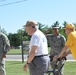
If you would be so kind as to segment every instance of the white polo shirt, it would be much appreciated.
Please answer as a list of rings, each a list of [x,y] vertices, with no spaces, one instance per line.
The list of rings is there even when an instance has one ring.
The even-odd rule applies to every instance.
[[[39,47],[38,48],[37,52],[35,56],[44,55],[48,54],[48,51],[47,40],[44,34],[39,30],[37,30],[32,36],[30,42],[29,47],[31,51],[31,47],[34,45]],[[29,52],[30,52],[30,51],[29,50]]]

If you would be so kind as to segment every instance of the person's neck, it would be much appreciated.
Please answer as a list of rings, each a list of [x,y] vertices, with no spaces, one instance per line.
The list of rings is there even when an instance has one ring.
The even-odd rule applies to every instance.
[[[56,36],[60,35],[58,33],[54,33],[55,37]]]

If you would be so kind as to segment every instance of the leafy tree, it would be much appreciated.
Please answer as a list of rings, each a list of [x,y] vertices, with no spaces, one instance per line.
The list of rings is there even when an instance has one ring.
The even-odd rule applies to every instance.
[[[65,20],[63,24],[62,23],[63,26],[60,32],[67,40],[67,37],[65,33],[65,29],[64,29],[66,26],[67,22]]]
[[[63,27],[64,28],[66,26],[67,22],[65,21],[64,20]]]
[[[15,47],[16,48],[20,45],[21,41],[20,35],[19,35],[15,33],[14,34],[10,33],[9,33],[8,37],[10,41],[10,45]]]
[[[47,33],[51,33],[52,32],[50,27],[47,27],[49,26],[44,24],[38,23],[39,25],[39,30],[41,30],[44,34]]]
[[[38,23],[40,31],[44,26],[44,25],[39,22]]]
[[[52,27],[59,26],[59,22],[57,20],[52,26]]]

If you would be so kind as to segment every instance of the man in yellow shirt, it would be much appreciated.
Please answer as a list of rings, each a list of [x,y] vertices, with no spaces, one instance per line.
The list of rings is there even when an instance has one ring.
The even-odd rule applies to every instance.
[[[65,32],[67,34],[68,37],[66,42],[64,48],[62,49],[61,53],[56,57],[59,58],[63,56],[63,54],[64,54],[64,56],[66,56],[72,53],[73,57],[74,57],[74,59],[76,60],[76,31],[75,31],[75,26],[73,24],[70,24],[68,23],[68,24],[67,23],[65,28]],[[65,53],[67,51],[67,53]],[[70,49],[68,50],[68,49]],[[65,53],[65,54],[64,53]]]

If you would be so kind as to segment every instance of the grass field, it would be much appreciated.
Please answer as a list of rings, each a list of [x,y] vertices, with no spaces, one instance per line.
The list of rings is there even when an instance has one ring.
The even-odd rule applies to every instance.
[[[6,54],[22,54],[22,50],[20,49],[12,49]],[[24,52],[24,54],[27,54],[28,53],[25,49]],[[49,49],[50,51],[50,46]]]
[[[6,71],[7,75],[29,75],[29,71],[27,69],[27,72],[24,72],[23,69],[23,65],[26,64],[21,62],[23,61],[6,61]],[[74,62],[76,61],[72,62],[69,61],[65,63],[64,70],[64,75],[76,75],[76,62]],[[18,49],[12,49],[7,53],[10,54],[22,54],[22,50]],[[24,51],[25,54],[28,52]]]
[[[27,69],[27,72],[24,72],[23,69],[23,65],[26,64],[21,62],[21,61],[6,61],[6,71],[7,75],[29,75],[29,71]],[[76,62],[75,61],[73,62],[68,61],[70,62],[65,62],[64,71],[64,75],[76,75]]]
[[[22,54],[22,50],[20,49],[12,49],[6,54],[11,55],[21,55]],[[28,54],[28,51],[24,50],[24,54]]]
[[[30,75],[28,74],[29,72],[27,70],[26,74],[23,70],[23,65],[25,64],[20,61],[6,61],[6,74],[9,75]]]

